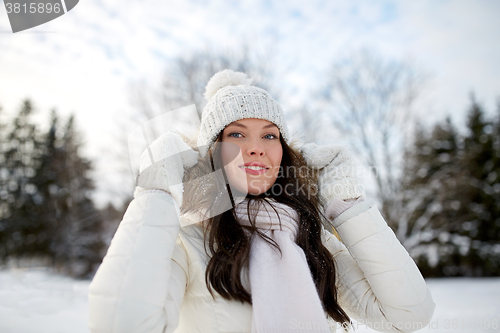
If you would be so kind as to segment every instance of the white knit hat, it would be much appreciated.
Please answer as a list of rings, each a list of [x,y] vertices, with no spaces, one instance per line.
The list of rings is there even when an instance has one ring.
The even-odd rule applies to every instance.
[[[214,142],[221,131],[229,124],[240,119],[251,118],[255,118],[267,120],[275,124],[279,128],[282,138],[288,143],[289,138],[288,134],[288,130],[282,109],[278,103],[264,90],[255,86],[250,85],[252,81],[245,73],[237,72],[227,69],[213,75],[207,84],[204,96],[208,101],[203,111],[197,144],[201,157],[205,156],[210,145]]]

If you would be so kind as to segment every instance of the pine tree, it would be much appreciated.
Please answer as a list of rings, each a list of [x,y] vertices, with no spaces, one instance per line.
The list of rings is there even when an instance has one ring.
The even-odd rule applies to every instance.
[[[483,108],[473,98],[468,116],[468,132],[464,139],[464,148],[463,165],[468,182],[462,190],[466,193],[464,205],[468,208],[461,230],[461,234],[468,236],[471,240],[469,251],[461,260],[460,269],[468,275],[483,276],[500,275],[500,250],[498,243],[500,236],[500,226],[498,222],[500,212],[498,194],[494,187],[498,189],[500,169],[498,142],[498,123],[485,120]]]
[[[89,276],[95,271],[102,258],[105,245],[102,235],[103,227],[103,220],[99,212],[95,207],[90,197],[91,193],[94,189],[94,185],[89,173],[92,168],[91,162],[81,156],[79,139],[74,123],[74,116],[71,115],[64,129],[64,134],[61,140],[62,144],[55,159],[62,170],[57,176],[56,192],[57,191],[55,218],[55,236],[50,246],[55,264],[63,267],[69,274],[77,276]]]
[[[60,271],[73,276],[88,277],[94,273],[104,254],[105,247],[102,218],[89,196],[95,187],[89,173],[92,168],[91,162],[81,156],[80,141],[74,123],[74,116],[71,116],[63,128],[59,124],[59,118],[55,110],[51,114],[50,127],[47,133],[40,135],[30,120],[33,109],[31,102],[26,100],[17,116],[13,121],[5,141],[1,141],[4,133],[0,134],[0,195],[2,199],[0,207],[0,255],[3,260],[11,258],[35,258],[50,259],[50,263]]]
[[[60,185],[59,175],[63,174],[65,171],[62,161],[63,157],[61,151],[58,147],[61,144],[57,138],[58,125],[59,119],[57,114],[54,109],[51,114],[50,126],[48,132],[44,134],[41,140],[42,152],[39,158],[39,165],[32,180],[37,189],[35,196],[36,205],[34,208],[37,212],[38,219],[41,226],[35,231],[38,254],[42,254],[47,257],[53,258],[52,246],[54,237],[57,233],[57,198]]]
[[[0,105],[0,263],[6,259],[5,252],[5,245],[7,241],[7,235],[4,230],[8,228],[9,220],[11,214],[8,200],[9,196],[8,186],[9,178],[9,173],[6,164],[6,158],[5,154],[7,149],[7,122],[4,116],[2,107]]]
[[[497,243],[500,238],[499,185],[499,154],[500,114],[494,123],[484,120],[484,114],[480,106],[473,100],[468,116],[468,132],[465,136],[459,135],[448,117],[444,124],[437,124],[430,135],[421,130],[416,133],[414,144],[411,151],[407,152],[406,161],[404,191],[407,195],[406,206],[412,214],[408,224],[408,237],[405,246],[410,247],[410,253],[414,258],[425,276],[477,276],[500,275],[500,247]],[[415,202],[419,203],[414,208],[410,205]]]
[[[3,214],[2,223],[2,230],[0,230],[1,250],[1,255],[4,260],[11,256],[29,256],[37,252],[36,245],[36,235],[31,231],[39,225],[36,212],[33,208],[36,204],[36,186],[32,183],[32,179],[35,174],[40,153],[40,145],[37,139],[38,133],[35,125],[31,123],[31,116],[33,112],[32,102],[28,99],[23,102],[21,109],[11,125],[11,130],[7,135],[6,148],[4,152],[4,158],[3,173],[8,179],[6,188],[2,188],[2,197],[7,199],[1,204],[7,208],[2,210]]]
[[[459,198],[460,192],[456,190],[459,186],[459,175],[461,171],[459,166],[460,146],[460,137],[448,116],[444,123],[435,125],[431,133],[426,133],[420,126],[415,135],[415,140],[411,151],[408,151],[406,157],[405,180],[403,188],[408,198],[405,203],[406,209],[411,215],[408,223],[407,238],[405,244],[423,272],[427,276],[443,275],[440,271],[444,262],[448,261],[451,256],[458,251],[455,240],[452,236],[461,223],[459,218],[461,208]]]

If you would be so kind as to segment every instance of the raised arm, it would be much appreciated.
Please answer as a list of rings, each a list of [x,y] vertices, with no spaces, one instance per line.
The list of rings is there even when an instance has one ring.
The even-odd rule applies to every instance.
[[[167,132],[152,143],[141,156],[139,177],[134,196],[119,226],[106,255],[89,288],[89,327],[91,332],[114,333],[139,332],[173,332],[178,324],[180,307],[186,287],[187,257],[186,252],[178,236],[180,227],[179,212],[183,190],[182,181],[185,167],[191,167],[198,161],[198,153],[189,148],[179,135]]]
[[[424,279],[414,262],[381,215],[376,206],[370,206],[364,199],[364,193],[355,176],[356,170],[349,150],[343,145],[320,146],[311,143],[303,146],[301,150],[309,165],[319,171],[319,193],[324,206],[325,214],[339,234],[341,241],[327,231],[323,231],[323,242],[336,260],[337,276],[337,284],[340,304],[348,314],[359,323],[383,332],[410,332],[423,328],[431,319],[435,306]]]
[[[381,215],[376,206],[370,206],[364,201],[354,205],[334,220],[333,224],[341,238],[342,242],[327,231],[323,232],[324,244],[332,254],[336,262],[337,272],[337,285],[339,296],[339,303],[352,319],[356,320],[360,324],[382,332],[412,332],[426,326],[431,319],[435,306],[430,293],[420,272],[411,257],[398,240]]]
[[[110,247],[89,288],[89,327],[91,332],[113,333],[140,332],[171,332],[178,326],[179,310],[184,295],[186,283],[186,253],[178,238],[179,223],[171,194],[159,191],[145,191],[131,202],[115,234]]]

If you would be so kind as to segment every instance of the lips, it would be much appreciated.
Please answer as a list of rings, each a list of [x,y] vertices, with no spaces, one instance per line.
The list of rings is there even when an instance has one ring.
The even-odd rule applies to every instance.
[[[258,162],[248,162],[243,165],[240,165],[239,168],[243,169],[245,172],[251,174],[256,175],[266,173],[269,168],[268,166],[262,163]]]

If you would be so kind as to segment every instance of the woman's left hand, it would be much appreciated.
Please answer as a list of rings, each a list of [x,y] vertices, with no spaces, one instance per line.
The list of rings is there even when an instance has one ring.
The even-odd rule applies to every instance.
[[[358,198],[364,194],[364,189],[358,182],[356,175],[356,168],[351,157],[351,153],[345,145],[318,145],[314,143],[308,143],[301,147],[300,149],[309,166],[319,171],[319,190],[320,194],[324,199],[326,206],[335,199],[341,200],[354,199]]]

